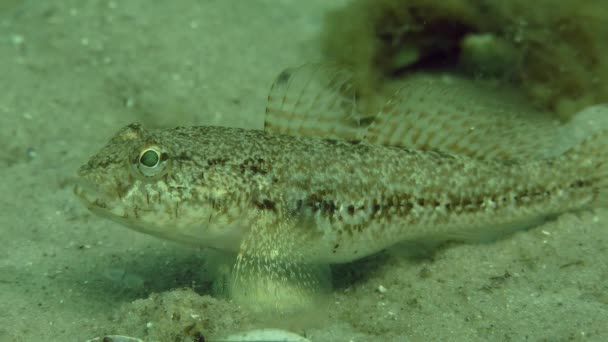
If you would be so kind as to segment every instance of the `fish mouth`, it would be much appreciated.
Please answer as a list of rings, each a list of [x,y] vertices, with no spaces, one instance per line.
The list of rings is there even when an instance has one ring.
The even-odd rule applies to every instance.
[[[82,179],[75,180],[75,183],[73,189],[73,193],[90,209],[101,209],[108,210],[108,205],[110,198],[109,194],[102,191],[97,187],[93,184]]]

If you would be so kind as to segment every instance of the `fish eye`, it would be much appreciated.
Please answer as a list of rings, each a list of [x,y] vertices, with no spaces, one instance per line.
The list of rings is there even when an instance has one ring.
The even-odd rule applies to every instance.
[[[156,177],[164,174],[170,162],[169,155],[162,149],[156,146],[146,146],[146,147],[137,151],[134,155],[132,161],[132,165],[137,174],[145,178],[152,177]]]
[[[148,149],[141,152],[139,159],[139,163],[144,166],[147,167],[152,168],[158,166],[158,165],[160,161],[160,155],[159,151],[152,149]]]

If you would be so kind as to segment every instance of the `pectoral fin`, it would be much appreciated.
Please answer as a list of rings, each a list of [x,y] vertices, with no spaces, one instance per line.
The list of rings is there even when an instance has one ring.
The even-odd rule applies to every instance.
[[[243,241],[233,270],[232,281],[228,289],[231,298],[237,302],[258,310],[267,311],[294,312],[315,307],[320,302],[323,295],[329,286],[329,270],[328,265],[308,264],[303,257],[293,225],[296,222],[286,219],[278,219],[273,212],[261,211],[250,232]]]

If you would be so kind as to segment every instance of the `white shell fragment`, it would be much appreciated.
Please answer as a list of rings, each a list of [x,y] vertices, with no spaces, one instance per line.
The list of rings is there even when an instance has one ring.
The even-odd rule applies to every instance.
[[[288,331],[277,329],[258,329],[239,333],[231,335],[222,339],[222,341],[230,341],[235,342],[239,341],[256,342],[266,341],[281,342],[309,342],[311,341],[297,334]]]

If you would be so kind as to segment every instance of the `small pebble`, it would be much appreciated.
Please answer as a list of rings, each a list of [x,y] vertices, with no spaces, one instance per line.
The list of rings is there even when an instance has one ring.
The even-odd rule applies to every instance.
[[[11,36],[11,41],[14,45],[18,46],[23,44],[25,39],[24,38],[23,36],[16,34],[15,34]]]
[[[26,153],[29,160],[32,160],[36,158],[38,154],[34,148],[31,147],[26,150]]]

